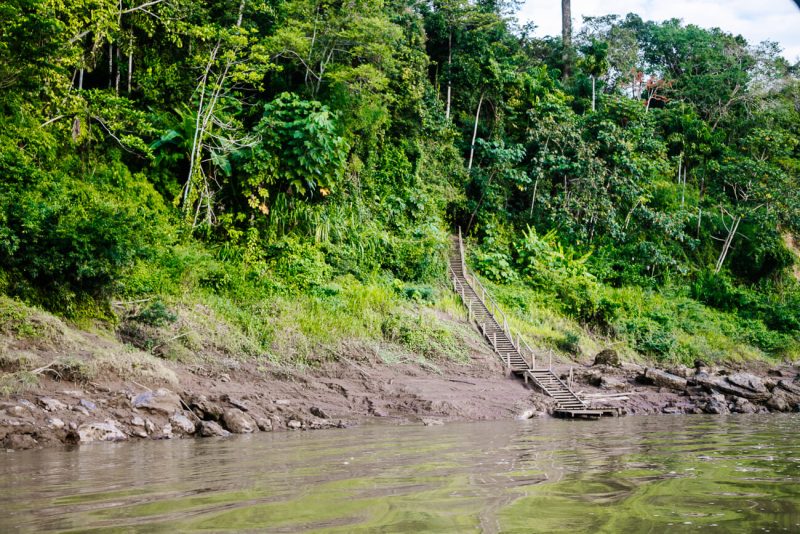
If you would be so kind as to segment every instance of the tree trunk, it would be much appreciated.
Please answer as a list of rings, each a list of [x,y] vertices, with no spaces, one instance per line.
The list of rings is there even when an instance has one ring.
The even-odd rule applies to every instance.
[[[484,95],[485,94],[481,93],[476,113],[474,126],[469,158],[468,167],[468,171],[470,171],[472,167],[478,126],[479,124],[479,118],[483,100],[484,100]]]
[[[739,224],[742,218],[741,216],[737,218],[736,217],[724,244],[720,255],[717,261],[715,269],[715,274],[719,273],[723,265],[731,246],[733,240],[735,236],[738,229]]]
[[[562,0],[562,41],[563,51],[562,55],[563,65],[563,79],[566,80],[570,75],[571,67],[570,63],[571,57],[571,39],[572,35],[571,14],[571,0]]]
[[[129,94],[131,92],[132,78],[133,56],[133,38],[131,37],[129,45],[128,62],[127,85],[127,90]]]
[[[450,118],[451,102],[451,83],[452,61],[452,31],[450,31],[448,38],[448,59],[447,82],[447,90],[446,113],[446,119],[449,120]]]
[[[113,48],[114,50],[113,44],[109,43],[108,56],[109,63],[108,64],[108,71],[109,75],[108,88],[111,89],[113,85]]]
[[[592,84],[592,112],[596,111],[596,89],[595,85],[596,79],[594,75],[591,76]]]

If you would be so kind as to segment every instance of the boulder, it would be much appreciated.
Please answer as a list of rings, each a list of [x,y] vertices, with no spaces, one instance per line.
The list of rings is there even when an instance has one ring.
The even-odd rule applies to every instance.
[[[109,420],[105,422],[96,422],[84,424],[78,427],[79,441],[83,443],[98,441],[125,441],[127,437],[117,426],[115,421]]]
[[[58,418],[49,418],[47,421],[48,427],[59,430],[65,427],[65,425],[64,421]]]
[[[2,443],[4,448],[9,449],[21,450],[34,448],[38,446],[38,442],[29,434],[10,434],[4,438]]]
[[[189,403],[193,413],[201,420],[212,420],[217,421],[221,420],[224,411],[222,407],[215,403],[209,400],[204,396],[200,395],[192,398]]]
[[[260,431],[273,431],[273,423],[271,419],[264,417],[255,417],[256,423]]]
[[[726,377],[725,380],[731,384],[737,387],[752,391],[756,393],[766,393],[767,389],[762,380],[757,376],[747,373],[735,373]]]
[[[236,407],[224,410],[222,419],[226,428],[233,433],[252,433],[258,430],[258,426],[253,418]]]
[[[646,368],[644,375],[649,382],[658,387],[662,387],[675,390],[685,390],[687,386],[687,380],[678,376],[653,368]]]
[[[164,388],[160,388],[154,392],[149,391],[138,394],[132,401],[133,407],[147,410],[153,412],[162,413],[169,416],[176,412],[181,410],[181,400],[178,395]]]
[[[600,381],[600,387],[604,389],[621,390],[627,389],[628,385],[624,380],[614,377],[607,376],[603,376]]]
[[[706,413],[711,414],[725,415],[730,413],[727,403],[724,396],[720,394],[711,395],[703,407],[703,411]]]
[[[724,379],[706,376],[696,375],[693,380],[696,383],[708,389],[718,391],[722,393],[739,397],[745,398],[749,400],[758,402],[766,400],[770,397],[770,393],[764,387],[764,392],[757,392],[737,386],[727,381],[728,376]]]
[[[96,410],[96,405],[94,402],[84,399],[80,399],[79,404],[79,405],[83,407],[90,412]]]
[[[182,413],[175,413],[170,418],[170,422],[174,428],[179,430],[185,434],[193,434],[196,430],[195,423]]]
[[[42,407],[46,410],[52,412],[65,410],[67,409],[67,405],[55,399],[48,397],[39,397],[37,400]]]
[[[612,349],[605,349],[596,355],[594,361],[593,365],[606,365],[618,367],[622,364],[621,363],[618,353]]]
[[[287,426],[290,429],[296,430],[302,428],[302,424],[299,420],[292,419],[288,421]]]
[[[787,380],[780,380],[776,386],[786,391],[795,395],[800,395],[800,384]]]
[[[330,418],[328,414],[322,409],[316,406],[310,408],[310,413],[313,415],[322,419],[328,419]]]
[[[786,392],[776,388],[772,395],[769,399],[766,404],[771,411],[784,412],[792,411],[791,410],[790,400]]]
[[[199,434],[203,437],[225,437],[231,435],[228,431],[224,429],[217,423],[213,421],[202,421],[200,425]]]
[[[734,413],[747,414],[752,414],[758,412],[758,408],[748,400],[738,396],[734,402],[734,406],[732,410]]]

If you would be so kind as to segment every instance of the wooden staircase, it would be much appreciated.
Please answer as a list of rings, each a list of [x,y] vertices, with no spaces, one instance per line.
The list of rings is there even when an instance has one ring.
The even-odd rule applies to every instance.
[[[510,327],[506,316],[478,279],[465,265],[463,243],[460,234],[452,237],[452,250],[449,263],[449,272],[454,292],[459,294],[468,311],[469,320],[473,323],[512,373],[525,379],[526,383],[530,381],[546,394],[554,399],[557,405],[556,414],[571,416],[602,415],[591,413],[596,410],[588,410],[586,404],[552,371],[550,359],[546,368],[537,366],[537,354],[518,333],[514,333]],[[538,361],[542,362],[543,358],[539,356]]]

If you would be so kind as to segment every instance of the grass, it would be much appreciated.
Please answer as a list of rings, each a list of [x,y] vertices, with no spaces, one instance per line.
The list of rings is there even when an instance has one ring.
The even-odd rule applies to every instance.
[[[771,361],[775,358],[752,344],[753,327],[732,314],[713,309],[683,295],[666,290],[662,292],[635,287],[616,288],[602,287],[603,297],[615,307],[616,315],[606,329],[590,328],[558,310],[560,306],[552,295],[536,290],[520,282],[509,284],[493,284],[485,280],[484,283],[506,313],[513,329],[521,333],[534,348],[551,349],[564,360],[588,359],[605,348],[614,348],[624,360],[635,362],[653,361],[691,365],[696,358],[714,362],[735,362],[759,359]],[[784,352],[783,357],[796,357],[796,353]]]

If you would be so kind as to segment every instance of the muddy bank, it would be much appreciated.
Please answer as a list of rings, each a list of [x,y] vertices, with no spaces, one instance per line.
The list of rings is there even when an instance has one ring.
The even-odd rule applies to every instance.
[[[43,377],[35,388],[19,394],[0,398],[0,442],[6,450],[91,442],[217,436],[264,431],[305,430],[356,425],[371,418],[395,424],[436,424],[447,421],[467,421],[511,418],[528,410],[544,410],[546,405],[538,394],[505,373],[502,364],[482,347],[475,346],[468,362],[443,361],[424,365],[417,362],[387,364],[375,355],[358,354],[312,368],[297,369],[229,362],[227,366],[173,366],[179,385],[146,381],[96,380],[85,384]]]
[[[232,433],[309,430],[356,425],[372,419],[394,424],[437,424],[450,421],[469,421],[544,416],[553,408],[552,400],[507,373],[500,361],[480,344],[473,345],[469,362],[441,361],[435,365],[413,362],[388,364],[376,356],[355,349],[352,356],[304,370],[231,362],[221,366],[173,365],[177,383],[105,379],[79,383],[43,377],[35,389],[0,399],[0,442],[5,449],[21,449],[104,441],[226,436]],[[797,367],[754,364],[739,368],[710,368],[699,361],[696,369],[683,368],[659,369],[613,362],[556,367],[556,372],[568,381],[571,367],[573,388],[593,407],[614,407],[624,414],[758,413],[768,411],[800,411],[800,375]]]

